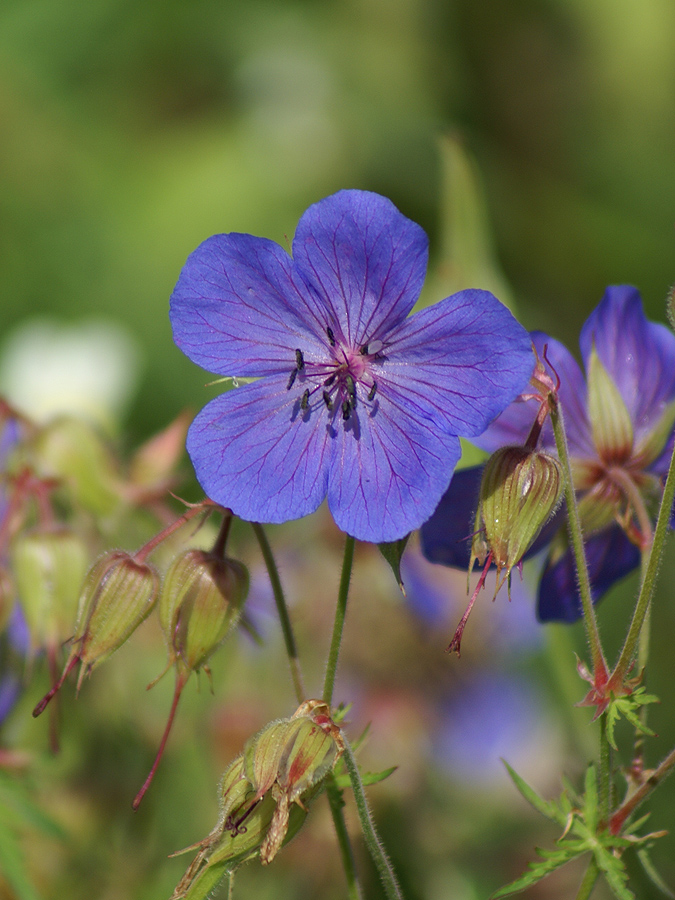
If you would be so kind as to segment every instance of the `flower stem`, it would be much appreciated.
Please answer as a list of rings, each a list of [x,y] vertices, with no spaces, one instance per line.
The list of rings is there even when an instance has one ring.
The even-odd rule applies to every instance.
[[[611,749],[608,738],[607,731],[607,716],[600,717],[600,742],[599,759],[598,782],[598,802],[599,814],[601,821],[608,822],[611,805],[611,776],[612,766]]]
[[[653,539],[631,625],[618,661],[609,681],[615,688],[621,685],[632,661],[651,602],[661,560],[675,494],[675,446],[674,448],[663,493]]]
[[[353,852],[347,830],[343,812],[344,804],[342,793],[331,772],[327,780],[326,789],[339,847],[341,859],[347,882],[347,892],[349,900],[363,900],[356,872]]]
[[[306,697],[295,638],[277,566],[265,531],[261,523],[251,523],[254,532],[259,544],[271,583],[286,648],[294,688],[298,703],[302,703]]]
[[[599,874],[599,869],[595,858],[593,857],[590,862],[583,879],[576,897],[576,900],[587,900],[590,898]]]
[[[342,570],[337,602],[333,631],[326,671],[324,683],[323,699],[329,706],[331,705],[346,613],[347,602],[353,562],[355,539],[347,534],[346,539]]]
[[[349,743],[345,740],[344,759],[349,776],[365,841],[367,848],[380,877],[387,900],[404,900],[390,861],[382,845],[374,825],[354,755]]]
[[[648,778],[611,817],[609,824],[609,829],[612,834],[618,834],[626,820],[645,799],[672,770],[675,766],[675,748],[659,765]]]
[[[580,593],[588,642],[590,646],[595,674],[607,670],[598,629],[591,593],[591,589],[575,492],[573,483],[567,441],[563,421],[562,411],[554,395],[549,394],[550,413],[559,459],[563,468],[564,486],[568,515],[568,523],[578,575]]]

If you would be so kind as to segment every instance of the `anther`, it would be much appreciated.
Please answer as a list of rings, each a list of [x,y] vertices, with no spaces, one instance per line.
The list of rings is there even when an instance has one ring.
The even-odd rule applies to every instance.
[[[300,405],[302,410],[306,410],[308,407],[310,393],[309,389],[306,389],[302,396]]]
[[[373,383],[371,387],[367,397],[368,401],[372,401],[375,397],[377,390],[378,385],[376,381],[373,381]]]
[[[332,385],[336,379],[337,375],[338,374],[334,373],[326,379],[323,383],[324,387],[328,387]]]
[[[293,369],[290,374],[287,385],[287,390],[291,389],[295,381],[297,374],[298,369]]]
[[[326,331],[329,342],[332,347],[336,346],[336,342],[334,334],[332,330],[329,326],[327,326]]]
[[[354,379],[351,374],[347,374],[345,380],[348,393],[351,399],[352,405],[355,405],[357,396],[356,393],[356,387]]]
[[[351,412],[351,405],[349,400],[344,400],[342,404],[342,417],[345,422],[349,419]]]
[[[327,391],[323,391],[323,400],[328,410],[332,412],[333,406],[332,400]]]
[[[297,370],[300,371],[304,369],[304,359],[302,351],[299,349],[295,349],[295,353]]]
[[[360,352],[361,355],[368,355],[369,351],[369,348],[367,343],[361,347]]]

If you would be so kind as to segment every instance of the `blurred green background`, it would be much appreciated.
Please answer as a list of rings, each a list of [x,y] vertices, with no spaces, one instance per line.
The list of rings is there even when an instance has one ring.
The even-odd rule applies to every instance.
[[[432,276],[424,299],[432,301],[462,286],[492,287],[515,307],[525,327],[543,329],[576,348],[578,330],[608,283],[631,282],[641,289],[649,316],[663,320],[664,300],[674,278],[675,168],[675,4],[668,0],[201,0],[134,3],[127,0],[3,0],[0,9],[0,333],[9,342],[18,323],[45,314],[69,325],[99,317],[123,325],[134,342],[140,375],[118,430],[129,448],[187,408],[197,411],[214,392],[204,390],[205,376],[172,346],[167,302],[186,255],[213,232],[246,231],[284,243],[307,205],[345,186],[383,192],[430,234]],[[87,683],[77,704],[69,694],[63,708],[64,750],[57,760],[45,755],[45,732],[26,717],[40,692],[34,689],[4,729],[5,744],[32,747],[38,759],[30,775],[31,790],[67,830],[66,842],[27,835],[26,851],[40,898],[167,898],[186,862],[163,857],[205,835],[215,820],[217,774],[257,727],[292,710],[292,695],[274,630],[265,651],[253,651],[244,640],[216,666],[216,698],[190,689],[164,769],[141,811],[133,817],[128,802],[145,777],[169,702],[169,683],[146,695],[142,688],[161,668],[161,639],[148,625],[144,654],[131,645]],[[343,698],[356,697],[355,723],[376,722],[366,756],[371,767],[401,763],[399,772],[372,794],[410,900],[478,900],[521,871],[535,843],[548,844],[557,836],[531,818],[503,781],[486,781],[470,796],[463,777],[432,763],[439,706],[494,660],[488,618],[467,633],[466,660],[449,659],[441,653],[463,600],[451,599],[446,630],[425,629],[405,610],[378,557],[361,550],[343,677]],[[340,540],[326,518],[274,533],[294,557],[286,566],[298,604],[301,638],[318,691],[339,565]],[[344,897],[324,809],[308,837],[299,837],[267,872],[248,866],[235,896],[257,898]],[[554,671],[542,648],[513,646],[503,659],[504,672],[536,688],[560,738],[555,752],[523,733],[541,767],[539,786],[553,793],[561,766],[576,777],[587,760],[571,738],[562,737],[567,721]],[[665,701],[651,716],[660,737],[650,744],[653,763],[675,742],[670,655],[675,613],[670,592],[675,565],[667,559],[654,619],[654,668],[649,684]],[[625,627],[637,581],[630,579],[603,603],[600,622],[615,647]],[[675,789],[668,783],[656,800],[652,827],[675,827]],[[579,872],[530,891],[532,898],[573,896]],[[672,842],[653,854],[675,885]],[[255,566],[257,557],[242,527],[238,551]],[[376,649],[358,643],[366,627],[382,641]],[[564,633],[583,652],[583,638],[577,627]],[[317,599],[317,579],[332,586]],[[572,698],[581,697],[584,686],[573,681]]]

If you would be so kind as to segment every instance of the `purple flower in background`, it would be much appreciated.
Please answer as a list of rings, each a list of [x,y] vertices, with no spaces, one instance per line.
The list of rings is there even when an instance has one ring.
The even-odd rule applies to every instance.
[[[532,333],[532,340],[540,357],[547,344],[547,360],[560,378],[559,396],[565,423],[582,525],[586,538],[586,552],[594,602],[613,584],[640,564],[640,548],[648,544],[672,450],[675,421],[675,337],[670,330],[645,318],[639,293],[633,286],[609,286],[602,300],[581,329],[580,346],[587,378],[565,346],[541,333]],[[471,531],[480,477],[480,467],[458,471],[432,519],[422,529],[423,551],[431,561],[464,567],[469,563],[470,543],[463,539]],[[551,544],[538,591],[538,614],[541,621],[574,621],[582,615],[572,551],[568,544],[563,514],[559,513],[541,532],[530,553]],[[475,442],[489,452],[508,444],[524,444],[535,415],[529,403],[514,403],[505,410]],[[540,442],[545,449],[556,452],[551,426],[547,422]]]
[[[337,526],[357,538],[373,542],[394,541],[416,528],[430,516],[448,485],[461,451],[457,435],[475,436],[525,388],[533,367],[529,336],[502,305],[487,291],[465,290],[408,318],[422,288],[427,262],[427,237],[420,227],[403,216],[387,199],[365,191],[342,191],[310,207],[301,218],[293,242],[293,257],[273,241],[244,234],[217,235],[204,242],[188,259],[170,301],[175,343],[197,364],[219,375],[259,379],[215,398],[195,417],[186,443],[200,483],[210,497],[246,520],[279,523],[312,513],[326,497]]]

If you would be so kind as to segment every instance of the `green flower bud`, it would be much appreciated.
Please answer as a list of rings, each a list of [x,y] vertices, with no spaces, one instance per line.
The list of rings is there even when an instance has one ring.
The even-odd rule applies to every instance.
[[[174,561],[166,574],[159,604],[159,616],[172,661],[179,659],[191,672],[200,669],[238,622],[248,590],[248,572],[242,564],[235,560],[220,557],[203,550],[193,549],[185,552]]]
[[[486,544],[499,573],[506,569],[506,577],[521,559],[559,503],[562,493],[562,471],[559,461],[547,453],[520,447],[505,447],[495,452],[485,465],[480,492],[480,502],[477,518],[479,532],[474,540],[472,556],[484,562]]]
[[[57,648],[70,637],[77,610],[78,600],[89,561],[87,549],[80,537],[68,528],[61,526],[48,527],[37,527],[16,536],[11,545],[11,559],[17,593],[28,625],[32,651],[44,647]]]
[[[108,515],[119,506],[119,480],[114,459],[109,449],[96,431],[84,421],[70,417],[61,417],[52,422],[39,432],[35,440],[34,449],[38,457],[38,467],[42,475],[53,476],[63,480],[71,489],[75,503],[95,515]]]
[[[157,599],[160,581],[158,573],[152,566],[137,561],[125,551],[112,551],[97,561],[87,576],[80,599],[80,605],[71,658],[76,657],[81,661],[82,667],[78,681],[78,690],[85,672],[89,673],[122,646],[140,624],[147,618]]]

